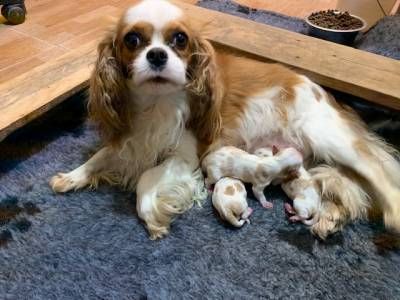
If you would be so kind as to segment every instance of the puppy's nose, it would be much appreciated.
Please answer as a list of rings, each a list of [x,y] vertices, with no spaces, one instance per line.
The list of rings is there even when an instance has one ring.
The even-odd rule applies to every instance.
[[[161,48],[154,48],[147,52],[147,54],[146,57],[152,68],[159,70],[164,68],[168,59],[168,55],[166,51]]]

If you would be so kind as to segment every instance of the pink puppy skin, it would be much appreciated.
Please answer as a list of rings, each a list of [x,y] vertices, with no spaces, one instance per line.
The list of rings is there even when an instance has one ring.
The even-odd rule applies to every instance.
[[[289,221],[293,222],[297,222],[302,221],[305,219],[301,217],[297,215],[296,216],[296,212],[293,207],[289,203],[285,203],[284,206],[287,213],[292,215],[294,215],[289,217]]]
[[[253,212],[253,210],[250,206],[248,209],[247,219],[245,220],[247,224],[250,224],[250,222],[249,218]]]
[[[291,214],[295,214],[296,213],[293,207],[288,203],[284,203],[284,207],[287,213]]]
[[[250,207],[248,208],[249,216],[253,213],[253,209]]]

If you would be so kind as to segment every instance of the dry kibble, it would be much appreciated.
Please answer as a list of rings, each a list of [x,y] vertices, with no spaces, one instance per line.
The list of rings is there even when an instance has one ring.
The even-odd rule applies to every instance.
[[[308,18],[310,22],[316,25],[324,28],[340,30],[349,30],[361,28],[363,25],[362,21],[352,16],[347,12],[340,12],[333,10],[327,10],[323,11],[316,12],[311,14],[309,18]]]

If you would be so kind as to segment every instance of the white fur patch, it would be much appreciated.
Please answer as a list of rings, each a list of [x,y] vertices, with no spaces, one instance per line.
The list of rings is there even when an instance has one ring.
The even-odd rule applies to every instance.
[[[177,19],[182,16],[182,11],[177,7],[167,1],[163,0],[145,0],[138,4],[128,9],[124,17],[124,22],[127,24],[131,24],[136,23],[142,21],[151,23],[154,27],[155,30],[160,30],[168,23],[172,21]]]
[[[153,40],[152,44],[146,47],[135,60],[133,63],[134,68],[133,81],[134,86],[138,86],[144,83],[144,85],[148,86],[148,90],[147,94],[166,94],[180,90],[181,90],[186,83],[186,62],[179,58],[173,50],[164,44],[159,39]],[[166,66],[161,72],[152,70],[146,57],[147,53],[154,48],[161,48],[166,51],[168,58]],[[147,80],[156,76],[160,76],[171,81],[171,84],[165,84],[162,86],[155,87],[150,83],[145,83]]]
[[[294,147],[299,149],[298,140],[295,136],[294,131],[290,128],[286,128],[281,118],[276,106],[277,97],[282,92],[282,87],[278,86],[266,89],[257,95],[251,97],[247,106],[241,119],[241,124],[238,132],[241,138],[245,143],[246,150],[253,153],[255,149],[263,147],[271,147],[274,145],[280,148]],[[289,124],[291,124],[292,118],[292,109],[288,106],[288,112]]]
[[[124,180],[131,180],[133,184],[143,171],[155,166],[159,160],[169,156],[174,153],[181,142],[181,137],[185,130],[185,123],[188,117],[189,110],[186,101],[186,94],[182,92],[177,94],[152,97],[145,95],[132,97],[136,100],[135,104],[140,112],[133,121],[132,125],[132,133],[123,143],[123,145],[119,152],[119,157],[125,162],[119,167],[124,175]],[[125,186],[130,186],[129,181],[124,183]]]

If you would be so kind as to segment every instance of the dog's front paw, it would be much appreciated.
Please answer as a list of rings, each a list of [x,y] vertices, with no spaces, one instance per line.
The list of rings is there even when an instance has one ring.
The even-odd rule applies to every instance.
[[[64,193],[69,191],[73,189],[74,187],[74,183],[72,179],[67,175],[69,174],[62,173],[58,173],[58,174],[52,177],[50,181],[50,185],[53,190],[54,191],[58,193]]]
[[[76,190],[84,187],[89,184],[89,181],[87,177],[76,170],[73,171],[69,173],[59,173],[51,178],[50,183],[50,185],[55,192],[60,193],[64,193],[72,190]]]

